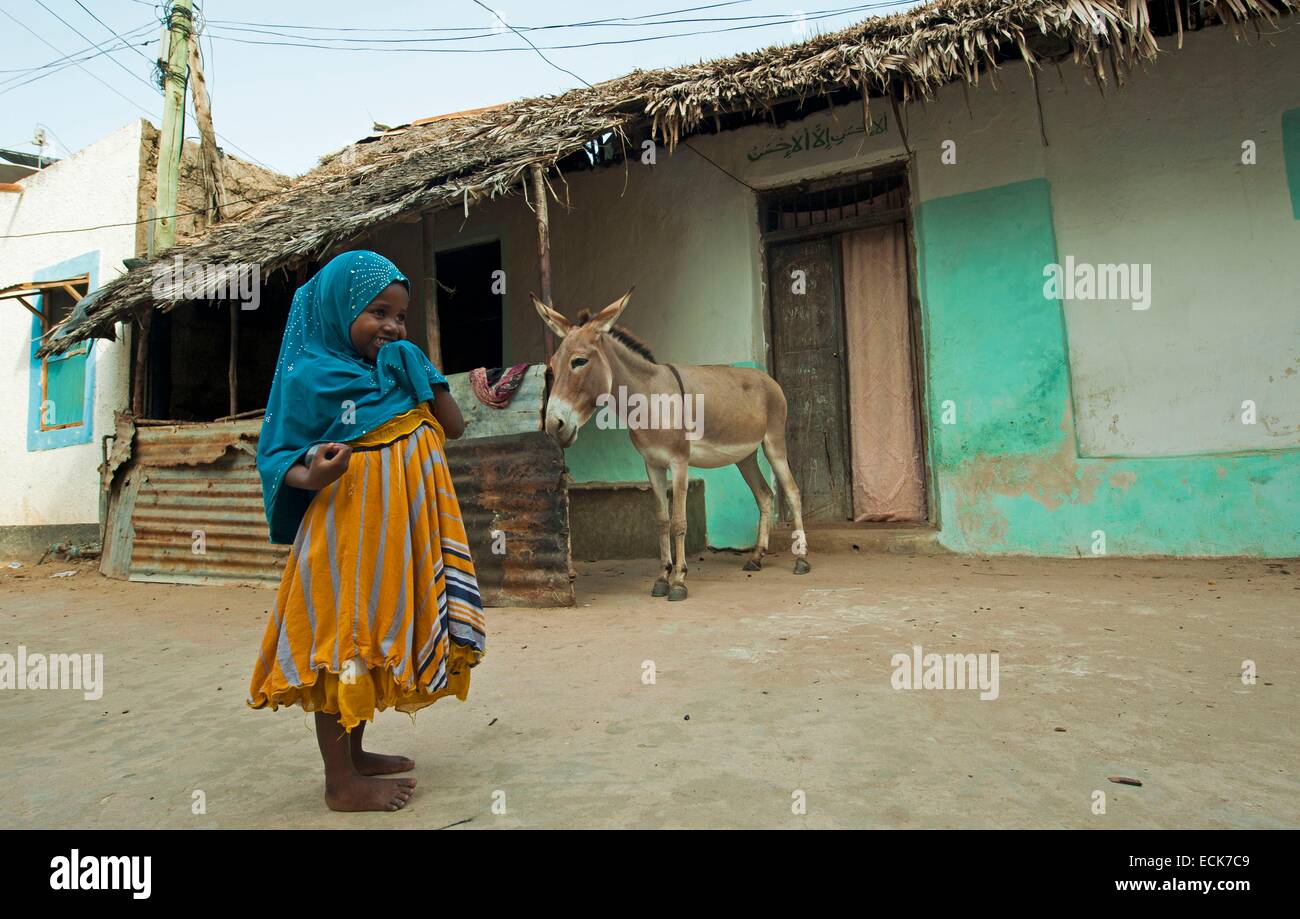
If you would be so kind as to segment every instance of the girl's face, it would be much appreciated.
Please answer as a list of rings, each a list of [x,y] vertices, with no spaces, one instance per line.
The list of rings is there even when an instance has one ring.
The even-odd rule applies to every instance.
[[[381,347],[390,342],[407,338],[405,325],[409,299],[406,287],[398,282],[394,282],[380,292],[353,322],[350,328],[351,343],[357,352],[367,360],[375,361]]]

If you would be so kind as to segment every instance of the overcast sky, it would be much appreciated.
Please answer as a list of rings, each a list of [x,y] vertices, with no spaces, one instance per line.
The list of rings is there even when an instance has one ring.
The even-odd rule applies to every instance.
[[[217,131],[226,150],[292,175],[307,171],[323,155],[369,134],[374,121],[394,126],[424,117],[564,90],[642,69],[674,66],[791,41],[913,6],[915,1],[855,3],[850,0],[802,0],[800,6],[766,0],[630,0],[597,5],[568,1],[485,0],[521,37],[504,28],[475,0],[386,0],[382,2],[211,0],[198,5],[205,21],[202,44]],[[143,0],[0,0],[0,147],[32,152],[35,126],[45,125],[48,154],[64,157],[142,115],[161,123],[162,97],[152,84],[163,6]],[[556,66],[548,65],[524,40],[533,42]],[[186,136],[198,136],[192,116],[187,121]],[[124,40],[137,47],[104,53]],[[48,67],[69,55],[81,62]]]

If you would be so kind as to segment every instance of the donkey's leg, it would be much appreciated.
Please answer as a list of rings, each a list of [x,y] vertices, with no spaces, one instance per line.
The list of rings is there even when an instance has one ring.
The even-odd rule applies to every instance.
[[[670,586],[668,597],[669,601],[684,600],[687,596],[687,589],[684,582],[688,569],[686,561],[685,540],[687,523],[686,512],[689,467],[685,459],[674,461],[671,468],[672,476],[672,494],[670,528],[673,542],[675,563],[670,577]]]
[[[659,535],[661,567],[659,575],[653,586],[651,596],[662,597],[669,593],[668,577],[672,569],[672,561],[669,530],[670,521],[667,488],[667,469],[660,467],[654,467],[647,460],[646,465],[648,478],[654,494],[654,506]]]
[[[792,512],[794,525],[792,553],[795,557],[794,574],[804,574],[811,570],[806,558],[807,548],[801,512],[801,496],[789,468],[786,457],[785,440],[783,433],[774,434],[770,432],[764,439],[764,451],[781,487],[783,493]]]
[[[753,494],[759,510],[759,518],[756,545],[753,553],[742,569],[748,571],[760,570],[763,556],[767,553],[769,532],[772,517],[773,493],[761,471],[758,461],[757,448],[754,453],[736,464]]]

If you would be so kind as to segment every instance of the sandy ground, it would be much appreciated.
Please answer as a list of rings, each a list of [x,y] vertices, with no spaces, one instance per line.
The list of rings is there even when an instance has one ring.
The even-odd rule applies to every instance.
[[[581,564],[576,609],[489,609],[489,649],[466,703],[446,698],[416,717],[384,712],[366,735],[372,748],[414,756],[419,787],[406,811],[345,816],[327,811],[314,735],[301,710],[252,711],[243,702],[273,593],[265,590],[123,583],[103,578],[91,566],[57,563],[0,572],[0,652],[102,652],[107,690],[97,702],[74,690],[0,690],[0,825],[7,827],[1055,827],[1297,827],[1300,823],[1298,728],[1300,564],[1256,561],[1037,560],[907,557],[847,551],[813,556],[814,572],[796,578],[785,555],[750,577],[734,554],[712,554],[692,563],[687,603],[649,598],[654,561]],[[1000,695],[982,702],[976,690],[894,690],[890,658],[916,644],[931,652],[998,652]],[[1259,681],[1243,685],[1242,661],[1255,661]],[[1112,775],[1136,777],[1142,788],[1109,783]],[[203,791],[207,813],[193,814],[194,792]],[[1093,813],[1096,791],[1105,794],[1105,815]],[[653,661],[655,681],[642,680],[646,661]]]

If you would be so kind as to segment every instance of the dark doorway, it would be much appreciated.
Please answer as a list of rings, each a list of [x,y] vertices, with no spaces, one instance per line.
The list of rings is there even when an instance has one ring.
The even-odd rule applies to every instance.
[[[205,422],[230,415],[229,367],[231,334],[229,301],[186,301],[169,311],[155,310],[151,322],[146,393],[145,418]],[[266,406],[292,298],[301,281],[313,275],[319,267],[311,262],[298,277],[278,271],[260,281],[260,298],[256,309],[239,309],[237,361],[237,413],[251,412]]]
[[[496,292],[503,289],[501,254],[500,241],[493,242],[438,252],[436,257],[438,314],[443,365],[439,369],[445,374],[466,372],[479,367],[493,368],[503,365],[503,294]]]

